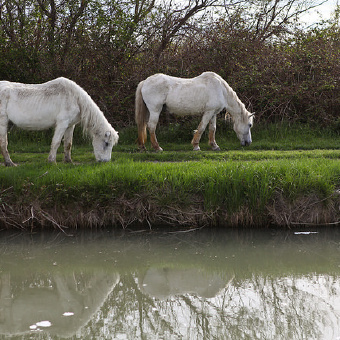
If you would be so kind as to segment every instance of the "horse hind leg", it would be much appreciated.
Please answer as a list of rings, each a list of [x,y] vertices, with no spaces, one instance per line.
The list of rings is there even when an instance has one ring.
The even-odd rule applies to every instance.
[[[1,152],[4,158],[4,160],[5,166],[9,166],[9,167],[13,166],[17,166],[11,159],[9,153],[8,154],[7,144],[8,146],[7,134],[3,135],[1,133],[0,138],[0,144]]]
[[[164,150],[160,147],[156,137],[155,131],[149,131],[150,133],[150,139],[152,146],[156,152],[160,152]]]
[[[148,124],[147,124],[150,136],[150,141],[152,146],[156,152],[160,152],[164,150],[160,147],[160,146],[157,140],[155,130],[156,132],[156,128],[159,118],[159,114],[161,113],[155,114],[151,114],[150,112],[150,116]]]
[[[0,144],[1,152],[4,158],[5,167],[6,166],[16,166],[16,165],[11,159],[8,150],[8,142],[7,131],[8,121],[7,117],[3,116],[0,111]]]

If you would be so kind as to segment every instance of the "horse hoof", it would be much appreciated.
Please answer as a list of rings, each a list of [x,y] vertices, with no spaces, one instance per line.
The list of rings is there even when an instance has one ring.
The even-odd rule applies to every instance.
[[[12,162],[6,162],[5,165],[7,167],[17,167],[17,164],[16,164],[11,161]]]
[[[56,165],[57,163],[58,162],[54,159],[55,160],[48,158],[48,163],[51,164]]]
[[[199,146],[195,146],[193,149],[193,151],[200,151],[200,147]]]
[[[221,151],[220,147],[218,146],[211,149],[214,151]]]
[[[157,152],[162,152],[164,150],[160,147],[155,150]]]

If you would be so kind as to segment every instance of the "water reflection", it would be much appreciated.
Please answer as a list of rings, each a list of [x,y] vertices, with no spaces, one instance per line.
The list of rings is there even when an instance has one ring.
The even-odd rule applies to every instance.
[[[54,273],[49,275],[39,274],[35,277],[31,277],[22,281],[17,282],[15,278],[8,273],[1,275],[0,320],[0,332],[3,334],[21,334],[30,331],[40,331],[48,327],[50,333],[66,337],[74,335],[80,327],[90,321],[96,311],[105,301],[112,289],[117,283],[119,278],[119,274],[107,274],[101,271],[95,272],[88,277],[85,276],[80,272],[75,271],[69,274]],[[12,289],[19,284],[20,289],[16,295],[13,295]]]
[[[138,277],[138,281],[139,287],[143,293],[145,293],[152,297],[163,300],[175,295],[181,295],[190,293],[193,294],[198,295],[204,298],[211,298],[217,295],[226,285],[225,281],[221,275],[217,273],[207,273],[195,268],[182,269],[167,267],[157,268],[151,267],[142,275]]]
[[[22,234],[1,234],[0,245],[0,336],[16,339],[40,338],[109,339],[340,339],[340,250],[340,230],[322,230],[315,234],[297,234],[293,232],[263,231],[233,231],[222,232],[207,230],[197,232],[172,234],[163,232],[138,234],[109,232],[81,233],[73,237],[67,237],[62,234],[46,233],[34,235]]]

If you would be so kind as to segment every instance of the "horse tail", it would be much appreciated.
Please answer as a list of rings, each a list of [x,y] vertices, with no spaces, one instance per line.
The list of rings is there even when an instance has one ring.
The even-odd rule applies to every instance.
[[[140,148],[145,148],[145,144],[147,140],[147,133],[146,128],[149,117],[149,112],[147,107],[143,99],[141,91],[143,85],[143,81],[138,84],[136,92],[135,103],[135,120],[137,125],[138,131],[138,144]]]

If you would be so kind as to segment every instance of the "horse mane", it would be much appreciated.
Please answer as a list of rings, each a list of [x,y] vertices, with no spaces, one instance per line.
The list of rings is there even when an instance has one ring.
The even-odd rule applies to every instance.
[[[87,92],[80,86],[73,81],[69,79],[62,77],[58,79],[73,95],[76,99],[80,109],[81,124],[84,134],[89,133],[91,136],[102,129],[104,124],[105,125],[111,128],[111,126],[107,120],[103,113]]]
[[[216,78],[218,78],[223,85],[223,86],[227,93],[227,98],[232,98],[236,105],[238,110],[234,111],[238,111],[240,115],[234,114],[237,112],[230,112],[227,110],[232,116],[233,120],[242,119],[243,121],[247,121],[248,119],[248,112],[244,104],[239,98],[236,93],[230,86],[222,77],[217,74],[215,74]],[[235,105],[230,105],[233,106]]]

